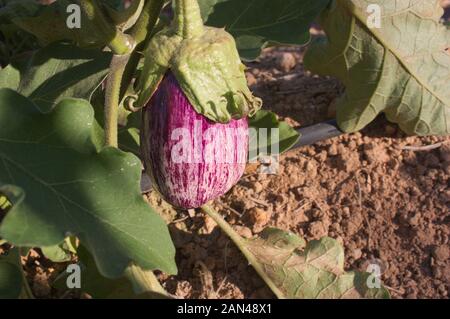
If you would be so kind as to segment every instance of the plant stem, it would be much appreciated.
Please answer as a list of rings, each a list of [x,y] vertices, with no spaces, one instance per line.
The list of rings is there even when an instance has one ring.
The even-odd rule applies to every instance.
[[[157,21],[160,11],[164,2],[163,0],[149,0],[146,4],[143,12],[132,31],[133,45],[129,46],[127,42],[130,37],[115,30],[115,35],[108,45],[115,54],[112,59],[110,66],[110,71],[107,80],[105,98],[105,145],[118,148],[118,111],[120,102],[121,86],[123,82],[125,69],[129,70],[130,79],[125,81],[127,86],[130,82],[139,60],[138,54],[134,49],[137,42],[140,48],[144,42],[148,37]],[[171,297],[160,284],[152,271],[143,269],[132,263],[126,269],[125,274],[132,284],[135,292],[139,294],[146,292],[154,292],[167,297]],[[81,2],[85,11],[92,19],[103,33],[107,35],[111,35],[110,28],[103,16],[101,15],[97,4],[87,0],[82,0]],[[133,59],[133,66],[129,62],[131,56],[138,57]]]
[[[204,28],[199,6],[197,0],[174,0],[175,6],[174,28],[176,33],[185,39],[188,39],[202,34]]]
[[[144,7],[141,15],[131,31],[131,36],[136,40],[136,49],[132,53],[126,67],[123,75],[120,95],[120,99],[125,95],[126,91],[132,80],[136,69],[139,63],[141,56],[141,51],[143,51],[150,38],[164,4],[164,0],[148,0]]]
[[[122,79],[123,74],[130,55],[114,55],[110,65],[110,72],[108,76],[106,84],[105,103],[105,142],[106,146],[118,147],[118,111],[120,102],[119,98]]]
[[[136,23],[133,27],[131,31],[131,35],[136,42],[137,46],[141,45],[144,41],[145,43],[148,39],[158,19],[160,13],[164,4],[164,0],[147,0],[140,16]]]
[[[285,298],[283,293],[279,289],[267,275],[264,270],[261,264],[257,259],[250,251],[247,247],[244,239],[240,235],[236,233],[230,225],[224,220],[222,216],[211,207],[206,204],[200,208],[215,221],[219,226],[231,239],[239,249],[244,255],[248,261],[253,267],[260,276],[266,283],[277,297],[281,299]]]
[[[144,270],[135,264],[131,264],[126,270],[125,275],[131,282],[133,286],[135,293],[140,294],[147,292],[154,292],[166,297],[170,297],[166,290],[162,287],[154,274],[151,270]]]
[[[92,22],[96,29],[92,31],[97,33],[99,37],[107,40],[108,46],[114,54],[118,55],[122,55],[129,54],[134,48],[134,41],[132,37],[121,32],[114,26],[109,23],[105,17],[97,1],[89,0],[81,0],[80,4],[87,19]]]

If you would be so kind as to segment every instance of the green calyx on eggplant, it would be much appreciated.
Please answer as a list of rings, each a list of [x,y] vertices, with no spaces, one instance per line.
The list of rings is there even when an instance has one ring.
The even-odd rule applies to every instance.
[[[253,115],[262,105],[261,99],[254,96],[248,88],[244,71],[245,67],[240,60],[236,45],[233,37],[223,29],[208,27],[203,25],[197,0],[175,0],[175,16],[171,26],[160,31],[153,37],[145,51],[144,67],[136,85],[136,96],[130,99],[128,103],[130,109],[139,109],[147,105],[166,73],[170,70],[175,77],[184,93],[196,112],[215,122],[227,123],[231,120]]]

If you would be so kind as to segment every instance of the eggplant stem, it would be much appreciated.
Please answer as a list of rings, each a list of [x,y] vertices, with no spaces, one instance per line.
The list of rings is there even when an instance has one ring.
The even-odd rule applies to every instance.
[[[247,247],[244,239],[226,222],[224,218],[209,205],[206,204],[201,207],[201,210],[211,217],[218,225],[230,238],[235,244],[243,254],[256,271],[269,287],[276,296],[280,299],[284,299],[285,297],[283,293],[280,290],[267,275],[264,270],[261,264],[257,259],[250,251]]]
[[[121,32],[114,25],[110,24],[104,15],[97,1],[87,0],[81,0],[80,4],[84,14],[90,22],[91,21],[95,28],[93,32],[99,34],[103,39],[107,39],[107,45],[115,55],[126,55],[130,53],[134,50],[135,44],[134,39],[130,36]]]
[[[134,39],[136,43],[136,48],[131,54],[131,56],[128,62],[123,75],[120,95],[121,99],[125,94],[127,89],[132,81],[134,75],[142,55],[141,53],[150,39],[164,4],[164,0],[147,0],[141,14],[136,23],[131,30],[131,35]]]
[[[176,33],[177,34],[185,39],[193,38],[202,34],[204,30],[203,22],[200,11],[200,8],[197,0],[174,0],[175,10],[175,15],[173,23],[174,23],[173,27]]]

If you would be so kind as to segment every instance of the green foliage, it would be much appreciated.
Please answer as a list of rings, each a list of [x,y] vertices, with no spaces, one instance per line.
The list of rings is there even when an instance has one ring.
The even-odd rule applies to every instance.
[[[80,28],[69,28],[66,21],[71,21],[73,12],[67,10],[68,6],[72,4],[79,4],[78,0],[59,0],[49,5],[43,5],[34,0],[9,0],[5,6],[0,8],[0,24],[13,24],[33,35],[39,40],[42,45],[46,45],[57,41],[68,40],[82,47],[101,47],[106,45],[111,39],[107,39],[97,32],[93,32],[95,28],[92,22],[86,16],[81,15]],[[109,19],[112,27],[116,27],[121,30],[126,30],[134,25],[142,10],[144,4],[144,0],[135,0],[129,8],[125,9],[122,1],[106,0],[101,1],[103,12]]]
[[[23,278],[20,261],[20,257],[18,249],[10,249],[7,255],[0,255],[0,299],[16,299],[21,295],[23,282]]]
[[[44,112],[50,111],[58,102],[67,97],[76,98],[91,99],[92,92],[100,85],[107,75],[110,62],[112,55],[107,52],[103,52],[96,50],[89,50],[78,48],[72,45],[61,43],[54,43],[35,52],[21,73],[20,81],[17,91],[26,96],[40,108]]]
[[[389,293],[384,287],[378,288],[369,288],[367,284],[369,273],[349,272],[344,271],[344,249],[336,240],[326,237],[319,240],[313,240],[306,244],[304,240],[291,233],[273,228],[267,228],[255,239],[246,240],[246,247],[257,259],[262,266],[267,276],[279,290],[285,298],[305,298],[309,299],[342,298],[389,298]]]
[[[135,293],[133,286],[126,278],[122,277],[114,279],[106,278],[100,273],[92,256],[84,246],[81,246],[77,248],[79,264],[81,268],[81,291],[88,294],[95,299],[127,299],[131,298],[136,299],[142,299],[165,298],[163,296],[150,292],[139,294]],[[67,289],[66,282],[68,274],[63,272],[55,281],[52,285],[56,288],[64,290]]]
[[[330,0],[260,0],[256,1],[250,0],[199,0],[204,16],[208,15],[206,23],[208,25],[219,27],[223,27],[235,37],[241,57],[247,59],[255,59],[260,53],[261,49],[275,43],[290,44],[306,44],[310,38],[309,29],[311,24],[319,14],[328,4]]]
[[[273,145],[276,145],[276,141],[272,141],[271,136],[271,129],[276,127],[279,131],[279,138],[278,145],[280,154],[287,151],[296,144],[300,137],[299,133],[293,128],[285,122],[279,121],[274,113],[269,111],[264,110],[260,110],[254,116],[249,119],[249,126],[257,130],[255,131],[251,130],[250,133],[251,133],[249,138],[251,146],[256,146],[260,144],[256,143],[261,129],[267,129],[267,141],[266,150],[270,151]],[[257,156],[259,154],[259,150],[254,149],[250,149],[249,153]]]
[[[327,40],[319,39],[309,49],[304,60],[306,67],[318,74],[335,76],[342,80],[347,87],[337,106],[337,118],[340,128],[348,133],[360,130],[373,120],[380,112],[384,112],[389,120],[399,124],[400,128],[407,133],[418,135],[443,135],[450,134],[450,91],[448,87],[450,75],[450,54],[444,50],[450,46],[450,30],[439,22],[442,12],[437,0],[420,0],[413,3],[407,2],[376,0],[338,0],[322,14],[320,21],[327,35]],[[369,4],[379,4],[382,9],[381,28],[369,28],[368,23],[368,15],[365,10]]]
[[[74,99],[64,99],[56,105],[53,111],[43,115],[31,101],[9,89],[0,89],[0,182],[0,190],[14,204],[0,225],[0,235],[11,243],[21,246],[51,246],[61,243],[67,235],[75,234],[89,248],[102,274],[108,277],[120,277],[131,261],[147,269],[158,269],[175,274],[174,251],[165,222],[143,200],[140,190],[141,161],[133,155],[111,148],[100,149],[92,140],[94,119],[92,107],[86,101]]]

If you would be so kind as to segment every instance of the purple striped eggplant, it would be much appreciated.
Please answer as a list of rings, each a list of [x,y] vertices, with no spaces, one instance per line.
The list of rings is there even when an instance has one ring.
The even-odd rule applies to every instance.
[[[237,182],[244,172],[248,149],[248,127],[247,116],[251,116],[261,107],[262,101],[251,93],[247,85],[244,71],[245,67],[239,57],[234,38],[223,29],[204,26],[197,0],[174,0],[174,18],[171,26],[164,28],[153,36],[144,53],[144,65],[135,87],[135,94],[129,96],[125,105],[133,111],[143,108],[143,121],[141,133],[141,145],[146,171],[152,178],[154,187],[169,203],[181,208],[196,208],[225,193]]]
[[[237,120],[233,119],[225,124],[215,122],[196,112],[194,108],[184,93],[174,75],[169,71],[165,76],[143,111],[143,120],[141,140],[142,153],[146,170],[151,177],[155,188],[165,200],[177,207],[187,209],[199,207],[211,200],[223,195],[239,180],[244,171],[248,153],[248,123],[245,117]]]

